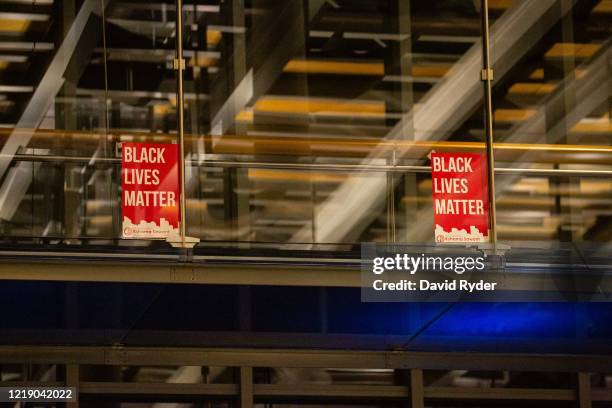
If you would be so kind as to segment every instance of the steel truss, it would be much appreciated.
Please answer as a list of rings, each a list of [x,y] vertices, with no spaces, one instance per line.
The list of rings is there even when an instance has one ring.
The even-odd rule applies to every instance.
[[[307,401],[328,402],[410,402],[412,407],[424,407],[427,401],[512,401],[516,403],[532,401],[565,401],[581,408],[590,407],[595,403],[612,403],[612,389],[591,388],[590,373],[612,373],[612,359],[606,356],[458,353],[396,351],[354,351],[271,349],[227,349],[103,346],[72,347],[68,346],[0,346],[0,364],[56,364],[64,369],[66,381],[44,382],[3,382],[1,386],[72,386],[78,389],[81,400],[96,399],[162,400],[191,401],[215,400],[240,401],[241,407],[251,407],[255,403],[290,402],[298,403]],[[424,385],[423,374],[424,370],[458,370],[472,370],[570,373],[576,380],[574,389],[514,388],[469,388],[430,386]],[[151,383],[104,381],[84,381],[80,371],[90,366],[153,366],[201,366],[234,367],[238,374],[234,383],[223,384],[209,383]],[[409,381],[404,385],[285,384],[253,383],[253,367],[282,368],[329,368],[406,370],[409,374]]]

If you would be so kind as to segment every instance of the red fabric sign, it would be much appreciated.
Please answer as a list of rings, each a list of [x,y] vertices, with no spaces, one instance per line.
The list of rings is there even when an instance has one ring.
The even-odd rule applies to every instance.
[[[432,171],[432,188],[434,211],[435,241],[440,243],[451,242],[488,242],[488,192],[486,166],[486,155],[478,153],[454,153],[432,152],[430,156]]]
[[[178,234],[179,222],[179,184],[178,149],[176,144],[142,143],[123,142],[122,147],[122,238],[166,238],[172,234]]]

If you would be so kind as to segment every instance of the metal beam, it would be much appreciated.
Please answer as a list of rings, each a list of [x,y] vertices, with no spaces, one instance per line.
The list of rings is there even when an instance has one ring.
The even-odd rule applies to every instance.
[[[78,398],[80,381],[80,372],[79,365],[75,364],[67,364],[65,368],[66,370],[66,387],[75,387],[77,395],[77,400],[69,402],[66,405],[67,408],[79,408],[79,402]]]
[[[591,397],[592,401],[612,401],[612,389],[608,389],[600,388],[598,389],[591,389]]]
[[[359,399],[357,400],[386,398],[397,399],[407,398],[409,395],[408,389],[403,386],[375,385],[348,385],[326,384],[256,384],[254,387],[254,392],[257,402],[268,401],[289,401],[299,399],[299,400],[331,399]]]
[[[578,399],[578,404],[579,408],[592,408],[591,389],[591,384],[590,380],[591,378],[590,373],[584,372],[579,372],[577,375],[577,379],[578,385],[577,389]]]
[[[146,383],[108,382],[84,382],[80,383],[79,391],[81,395],[105,395],[109,396],[113,395],[117,396],[124,395],[155,396],[181,396],[216,397],[236,397],[238,394],[238,385],[234,384],[214,384],[192,383]]]
[[[425,397],[429,399],[442,399],[497,400],[527,400],[550,401],[571,401],[576,399],[576,391],[568,389],[548,389],[504,388],[470,388],[448,387],[427,387],[425,390]]]
[[[421,165],[350,164],[340,163],[305,163],[283,162],[264,162],[225,160],[215,160],[200,162],[186,159],[186,163],[201,167],[210,168],[258,168],[282,170],[317,170],[347,172],[366,171],[370,172],[431,173],[431,166]],[[495,174],[505,174],[551,176],[601,177],[612,177],[612,170],[580,169],[564,169],[550,168],[552,169],[509,167],[498,167],[494,169]],[[18,154],[13,157],[15,161],[46,163],[78,163],[93,167],[106,167],[114,163],[118,164],[122,161],[117,158],[97,158],[93,163],[91,157],[50,155],[41,156],[34,154]]]
[[[266,402],[275,402],[331,400],[374,400],[378,399],[397,400],[411,398],[412,408],[423,407],[426,400],[536,401],[575,401],[578,393],[570,389],[518,388],[485,388],[439,387],[422,387],[419,403],[405,386],[376,385],[300,384],[254,384],[251,396],[259,403]],[[240,384],[164,383],[88,381],[78,384],[80,394],[84,396],[109,397],[124,396],[151,398],[178,397],[186,399],[190,397],[207,398],[240,398]],[[48,383],[31,382],[27,383],[7,383],[2,385],[19,387],[52,386]],[[601,396],[607,390],[592,390]]]
[[[203,365],[233,367],[330,368],[413,369],[411,368],[442,370],[466,369],[471,370],[488,370],[578,372],[612,372],[612,360],[609,356],[593,355],[552,355],[519,353],[515,354],[489,353],[385,351],[348,351],[342,350],[250,349],[238,348],[234,349],[186,347],[146,347],[76,346],[0,346],[0,363],[53,364],[148,365],[174,366],[179,365]]]
[[[251,367],[241,366],[239,370],[240,376],[240,408],[252,408],[254,404],[253,376],[253,368]]]
[[[410,370],[410,386],[411,408],[424,408],[424,400],[425,392],[424,394],[423,374],[423,370],[419,368],[414,368]]]
[[[0,262],[0,280],[14,279],[25,280],[84,281],[95,282],[173,283],[241,285],[259,285],[345,287],[360,287],[360,273],[358,268],[336,266],[318,267],[301,266],[239,265],[221,265],[155,264],[118,263],[96,264],[89,262],[47,262],[41,263],[20,261],[14,263]]]
[[[39,260],[23,261],[23,255],[0,262],[0,280],[78,281],[85,282],[176,283],[230,285],[305,286],[316,287],[361,287],[361,272],[358,259],[334,261],[306,259],[291,260],[279,258],[273,264],[269,258],[265,263],[261,259],[249,257],[228,259],[210,257],[201,257],[193,263],[178,263],[178,256],[161,257],[157,260],[147,260],[128,254],[121,257],[94,260],[81,257],[72,257],[64,252],[63,259],[53,259],[43,253],[30,253],[29,257],[38,256]],[[536,290],[556,294],[562,289],[571,292],[577,288],[574,279],[580,265],[576,265],[573,271],[557,264],[529,264],[507,263],[503,282],[504,288],[528,291]],[[596,273],[605,269],[606,265],[592,265],[584,268],[579,287],[583,290],[596,288],[603,293],[612,292],[612,282]],[[499,280],[498,272],[481,273],[481,279]],[[527,268],[534,269],[529,273],[519,273]],[[564,269],[575,273],[563,273]]]

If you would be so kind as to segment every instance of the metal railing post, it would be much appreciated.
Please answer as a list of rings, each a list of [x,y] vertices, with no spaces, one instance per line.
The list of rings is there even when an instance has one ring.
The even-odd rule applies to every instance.
[[[484,83],[485,99],[485,124],[487,168],[489,211],[489,222],[490,228],[489,237],[490,243],[497,244],[496,208],[495,199],[494,166],[494,158],[493,145],[494,141],[493,134],[492,88],[493,72],[490,61],[490,49],[488,5],[488,0],[481,0],[481,10],[482,16],[481,21],[482,25],[483,47],[483,68],[481,76]]]
[[[184,148],[184,104],[183,81],[183,73],[185,65],[183,57],[183,44],[182,33],[183,29],[182,14],[182,0],[176,0],[176,60],[175,67],[177,71],[177,107],[179,158],[179,171],[180,193],[180,235],[183,242],[185,237],[185,212],[185,171]]]
[[[177,137],[179,156],[179,183],[180,195],[179,202],[180,210],[179,233],[180,236],[178,242],[174,236],[168,239],[172,246],[182,248],[192,248],[200,239],[190,237],[186,237],[186,206],[185,171],[184,125],[184,103],[183,72],[185,69],[185,62],[183,58],[183,20],[182,18],[183,0],[176,0],[176,24],[175,28],[176,48],[176,58],[173,63],[173,66],[176,71],[177,75]]]

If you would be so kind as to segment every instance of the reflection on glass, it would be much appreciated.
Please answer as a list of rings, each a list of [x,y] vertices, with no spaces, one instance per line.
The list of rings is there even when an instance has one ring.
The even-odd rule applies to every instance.
[[[85,168],[66,165],[62,157],[85,152],[90,156],[107,148],[104,132],[106,120],[105,99],[91,89],[104,89],[104,76],[87,72],[90,65],[96,64],[96,47],[102,28],[100,16],[102,2],[86,1],[79,5],[72,1],[29,3],[5,1],[0,4],[3,9],[0,27],[0,49],[9,58],[1,65],[0,92],[2,103],[3,144],[0,161],[1,184],[0,189],[0,216],[4,236],[29,235],[44,237],[80,236],[84,227],[84,184],[81,176]],[[53,164],[32,160],[33,156],[53,156],[57,158]],[[78,142],[84,135],[89,148],[81,150]],[[105,199],[111,198],[106,192]]]
[[[33,3],[6,1],[0,3],[0,85],[0,109],[3,143],[0,165],[2,180],[0,187],[0,218],[4,236],[28,236],[48,239],[115,238],[119,237],[120,207],[116,141],[136,139],[155,140],[159,131],[167,141],[176,124],[172,106],[176,98],[171,62],[174,51],[172,18],[165,6],[116,1],[86,0],[82,2],[56,0]]]
[[[397,1],[365,2],[310,2],[296,1],[222,2],[215,11],[205,2],[197,1],[185,11],[189,29],[184,46],[193,53],[187,69],[194,95],[186,112],[194,137],[191,147],[193,158],[208,167],[195,173],[205,185],[193,183],[190,218],[202,223],[198,230],[202,239],[224,239],[254,241],[328,243],[396,239],[427,239],[433,234],[414,221],[432,219],[419,215],[416,174],[388,174],[378,171],[359,172],[369,167],[396,163],[424,164],[429,150],[414,143],[439,140],[476,141],[482,140],[481,86],[477,75],[480,69],[480,14],[475,4],[443,1],[431,3]],[[259,167],[211,169],[215,161],[229,160],[309,164],[302,172],[276,171],[273,182],[260,176],[268,170]],[[320,166],[354,166],[350,172],[320,170]],[[206,225],[223,226],[222,232]]]
[[[433,237],[431,187],[427,158],[429,151],[483,151],[481,1],[438,0],[434,1],[191,0],[184,3],[185,106],[187,166],[187,233],[204,241],[287,244],[337,244],[367,241],[431,242]],[[176,137],[175,16],[174,3],[110,0],[44,0],[31,5],[6,0],[0,6],[0,52],[0,129],[2,148],[0,159],[0,225],[2,237],[35,237],[51,242],[77,242],[84,237],[105,244],[150,245],[116,240],[120,237],[120,170],[118,141],[172,142]],[[608,1],[490,0],[492,61],[494,65],[494,112],[500,240],[611,241],[610,210],[612,189],[605,176],[612,166],[610,107],[610,6]],[[568,176],[554,171],[576,171]]]
[[[542,157],[543,150],[530,149],[510,160],[497,161],[499,166],[561,170],[610,170],[612,163],[610,108],[611,93],[610,48],[612,15],[608,0],[591,2],[581,1],[570,3],[559,1],[513,1],[491,10],[494,21],[493,52],[497,59],[495,63],[494,117],[496,141],[514,145],[533,144],[549,151],[555,149],[556,153]],[[539,239],[569,241],[593,240],[598,241],[609,241],[611,237],[610,213],[612,190],[608,179],[599,179],[571,177],[515,177],[500,177],[495,186],[500,194],[498,220],[501,239]],[[535,24],[511,35],[509,28],[511,21],[527,14]]]

